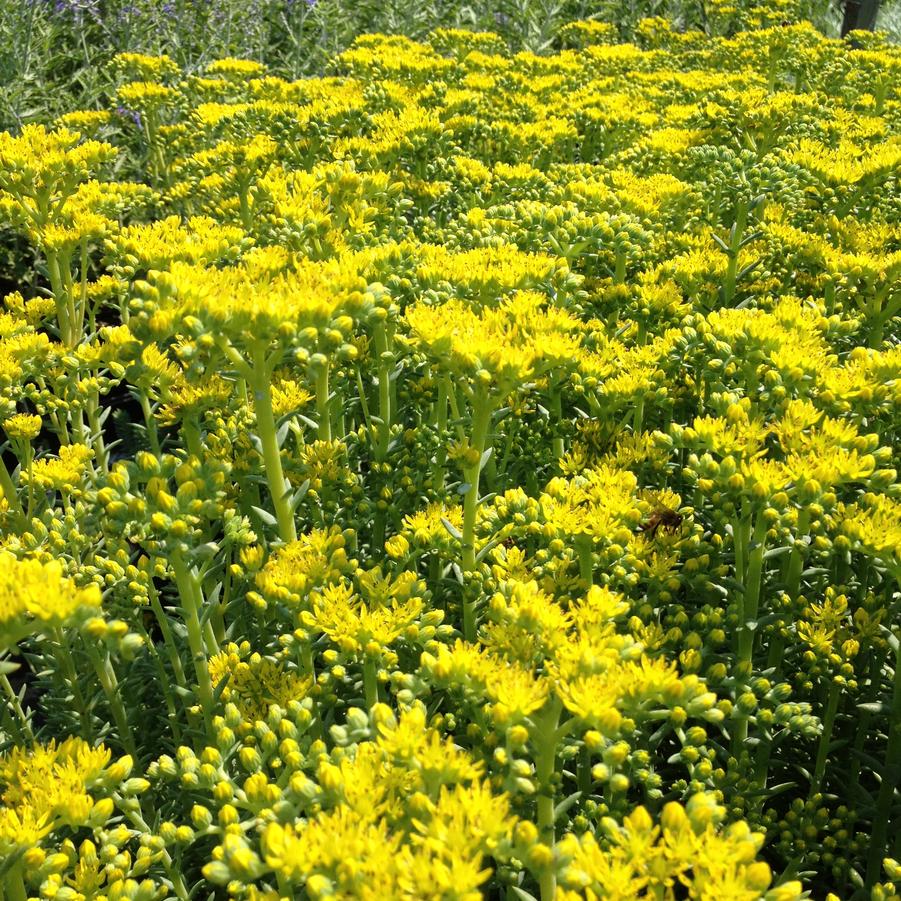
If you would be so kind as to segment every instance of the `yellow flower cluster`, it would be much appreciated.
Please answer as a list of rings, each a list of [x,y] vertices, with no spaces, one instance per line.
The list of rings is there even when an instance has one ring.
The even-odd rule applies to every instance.
[[[20,285],[0,307],[0,747],[0,897],[20,899],[361,898],[681,898],[791,901],[812,891],[893,897],[901,751],[901,514],[896,433],[901,392],[901,51],[876,34],[832,41],[798,20],[794,0],[704,4],[705,34],[656,18],[637,22],[628,43],[601,21],[568,23],[542,53],[511,53],[500,36],[440,28],[423,41],[369,34],[335,58],[330,76],[288,81],[253,60],[223,59],[186,73],[171,58],[122,53],[112,66],[109,107],[0,135],[0,212],[18,234],[9,251]]]
[[[750,832],[745,823],[737,823],[720,832],[716,827],[723,814],[713,798],[702,794],[693,797],[685,807],[672,801],[663,808],[658,826],[642,806],[625,818],[622,826],[614,822],[607,824],[612,840],[612,850],[604,851],[592,835],[587,834],[580,839],[570,834],[561,843],[561,853],[569,860],[560,881],[564,887],[557,896],[564,901],[638,898],[646,894],[668,899],[679,897],[682,891],[689,898],[706,899],[721,898],[775,901],[791,901],[804,897],[800,881],[789,881],[769,890],[773,877],[767,864],[755,859],[763,836]]]
[[[94,749],[78,738],[70,738],[58,745],[54,742],[28,750],[16,749],[0,757],[0,796],[4,804],[0,812],[0,849],[6,857],[17,850],[38,846],[43,838],[59,827],[77,828],[89,824],[101,826],[114,811],[113,801],[108,799],[95,800],[90,791],[112,785],[128,776],[133,762],[126,758],[109,767],[111,752],[102,746]]]
[[[9,647],[27,635],[45,628],[60,627],[79,612],[99,608],[101,599],[98,587],[94,584],[79,589],[72,579],[65,576],[62,564],[55,560],[44,563],[35,559],[19,559],[7,550],[0,550],[0,648]]]

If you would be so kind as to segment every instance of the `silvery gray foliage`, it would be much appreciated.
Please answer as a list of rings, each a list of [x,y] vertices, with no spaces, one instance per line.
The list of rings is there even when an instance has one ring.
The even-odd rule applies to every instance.
[[[16,127],[26,121],[45,120],[67,109],[96,107],[109,86],[106,64],[116,52],[167,53],[186,71],[197,71],[213,59],[231,55],[265,62],[274,73],[293,78],[327,72],[332,59],[360,34],[375,32],[403,34],[420,40],[436,27],[459,27],[496,31],[514,48],[540,53],[553,49],[559,26],[574,19],[593,18],[615,23],[625,39],[631,38],[637,21],[646,16],[667,16],[683,27],[703,25],[702,0],[0,0],[0,128]],[[801,12],[828,33],[836,34],[842,22],[838,0],[801,0]],[[889,0],[883,3],[878,25],[901,38],[901,1]]]

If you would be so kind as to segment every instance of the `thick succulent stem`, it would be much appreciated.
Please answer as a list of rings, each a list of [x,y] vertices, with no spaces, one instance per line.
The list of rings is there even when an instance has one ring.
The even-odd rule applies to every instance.
[[[473,424],[469,452],[472,461],[465,468],[464,477],[467,488],[464,500],[464,509],[462,539],[462,568],[464,573],[474,573],[476,569],[475,527],[479,496],[479,484],[485,450],[487,445],[493,409],[491,400],[486,391],[476,389],[473,404]],[[476,636],[476,622],[474,600],[464,590],[463,615],[464,637],[469,641],[474,641]]]
[[[279,536],[285,543],[297,540],[296,526],[289,494],[289,486],[284,476],[271,395],[271,371],[267,362],[263,345],[258,343],[254,348],[251,385],[252,389],[258,436],[262,446],[265,473],[277,522]]]

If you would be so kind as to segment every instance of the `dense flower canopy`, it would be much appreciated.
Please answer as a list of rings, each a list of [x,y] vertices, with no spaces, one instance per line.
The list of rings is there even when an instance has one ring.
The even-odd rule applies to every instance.
[[[897,469],[901,300],[901,51],[876,34],[831,41],[800,20],[786,0],[741,7],[741,28],[717,29],[726,5],[708,3],[708,33],[645,18],[627,42],[601,21],[570,23],[541,53],[513,52],[495,35],[440,28],[424,41],[370,34],[336,57],[330,76],[289,81],[252,60],[222,59],[195,73],[164,57],[121,54],[110,74],[110,110],[82,111],[0,136],[0,195],[17,282],[0,307],[0,872],[5,898],[163,900],[218,896],[255,901],[308,898],[761,899],[899,897],[897,765],[901,757],[900,515]]]

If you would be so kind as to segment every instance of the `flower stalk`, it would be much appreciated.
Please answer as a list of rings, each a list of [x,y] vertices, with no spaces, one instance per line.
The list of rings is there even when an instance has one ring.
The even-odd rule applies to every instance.
[[[464,574],[476,572],[475,528],[479,496],[479,485],[484,456],[488,443],[493,407],[492,400],[485,389],[476,387],[473,399],[473,426],[468,452],[469,461],[464,471],[464,479],[467,487],[464,499],[464,508],[462,538],[462,567]],[[476,627],[475,600],[464,595],[463,608],[463,616],[464,636],[467,641],[474,641],[476,636]]]
[[[91,660],[105,695],[123,746],[127,753],[134,758],[138,757],[137,747],[123,702],[119,684],[108,653],[101,654],[98,648],[88,641],[87,646],[88,655]]]
[[[377,662],[375,658],[368,656],[364,659],[363,668],[363,680],[365,700],[367,707],[371,710],[379,701],[377,674]]]
[[[297,540],[296,526],[290,500],[290,488],[284,475],[271,396],[271,382],[272,368],[266,358],[264,345],[259,341],[253,347],[253,364],[248,380],[252,392],[258,432],[262,447],[265,471],[278,526],[279,537],[286,543]]]
[[[825,773],[829,749],[832,740],[834,725],[841,696],[841,686],[837,681],[833,680],[830,686],[826,708],[822,722],[822,732],[820,736],[817,754],[811,783],[810,794],[812,795],[820,791]]]
[[[901,779],[901,642],[898,635],[892,635],[890,644],[894,647],[894,669],[891,704],[888,723],[888,740],[880,778],[880,786],[876,801],[866,873],[866,887],[871,888],[878,882],[883,859],[892,853],[893,836],[897,836],[897,824],[892,821],[893,798]]]
[[[5,462],[0,453],[0,493],[6,501],[8,508],[20,525],[23,524],[24,516],[24,512],[11,476]]]
[[[532,737],[535,747],[535,777],[537,785],[537,826],[541,843],[553,852],[556,840],[555,827],[555,785],[554,780],[557,751],[559,721],[563,703],[555,696],[535,719],[535,728]],[[551,861],[539,873],[540,901],[552,901],[556,893],[556,872]]]
[[[198,687],[198,697],[207,731],[211,736],[214,699],[208,664],[208,658],[215,650],[207,648],[202,627],[196,587],[196,577],[180,553],[174,553],[170,561],[173,569],[180,598],[182,611],[187,631],[189,649],[193,660]]]
[[[24,860],[21,858],[13,864],[11,868],[4,877],[4,888],[6,901],[28,901],[28,896],[25,885],[24,878]]]

